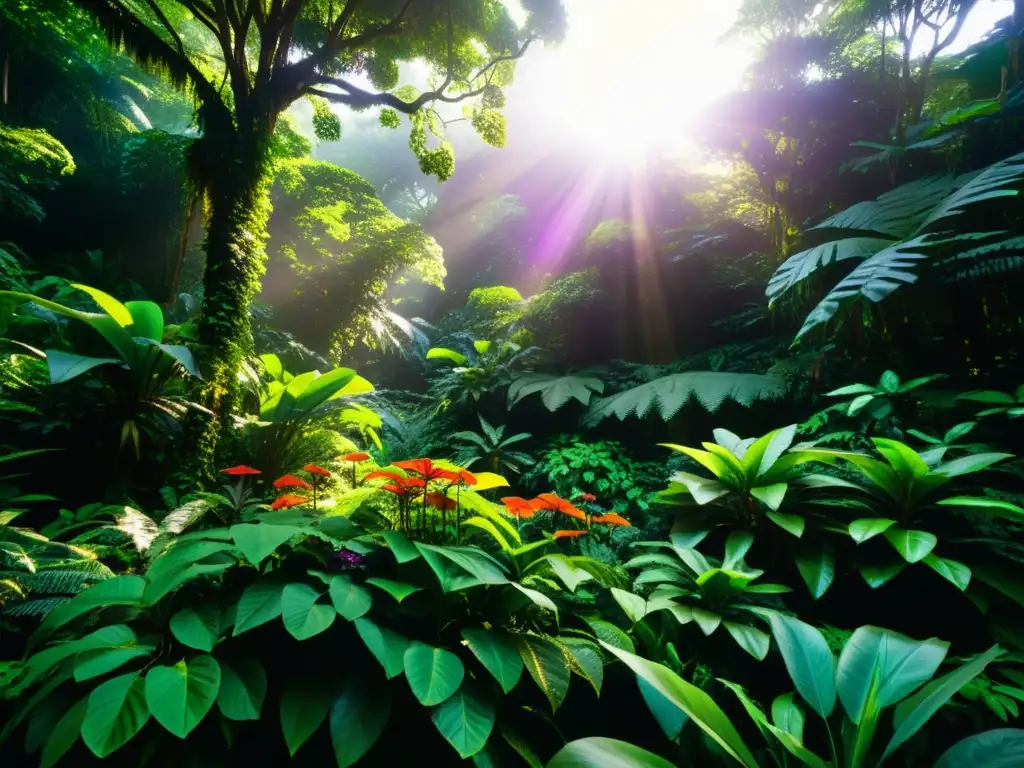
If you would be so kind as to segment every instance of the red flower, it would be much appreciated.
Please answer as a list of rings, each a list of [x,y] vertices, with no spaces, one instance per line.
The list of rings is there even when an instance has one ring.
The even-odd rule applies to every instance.
[[[244,465],[239,465],[237,466],[219,470],[223,473],[234,476],[259,475],[263,472]]]
[[[468,486],[472,486],[477,484],[477,477],[467,470],[463,469],[456,470],[458,471],[442,470],[436,471],[434,476],[438,479],[446,480],[454,484],[461,483]]]
[[[349,453],[340,457],[340,460],[348,462],[362,462],[367,460],[370,458],[369,454],[362,452],[352,452],[354,453]]]
[[[627,527],[632,527],[630,522],[618,514],[616,513],[608,513],[604,515],[593,517],[591,522],[611,525],[615,525]]]
[[[326,477],[330,477],[330,472],[323,468],[313,464],[308,464],[303,467],[303,470],[311,474]]]
[[[588,503],[592,503],[596,501],[596,496],[592,494],[588,493],[582,493],[578,498],[582,501]]]
[[[529,502],[535,511],[547,510],[557,511],[580,520],[586,520],[586,515],[568,501],[550,493],[544,493]]]
[[[455,508],[457,504],[456,500],[452,499],[441,493],[428,492],[425,497],[426,503],[436,508],[444,510],[450,510]]]
[[[302,479],[290,474],[288,474],[274,481],[273,486],[278,489],[290,487],[296,487],[306,489],[312,489],[311,485]]]
[[[270,507],[275,510],[287,509],[307,502],[308,498],[294,494],[286,494],[276,498]]]
[[[504,497],[500,499],[507,512],[512,516],[521,519],[532,517],[536,512],[529,501],[520,497]]]
[[[565,538],[573,538],[588,534],[587,531],[581,530],[562,530],[554,532],[553,537],[554,539]]]

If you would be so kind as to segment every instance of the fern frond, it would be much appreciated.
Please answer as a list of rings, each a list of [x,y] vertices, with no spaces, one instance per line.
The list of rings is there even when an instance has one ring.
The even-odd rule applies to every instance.
[[[59,595],[74,595],[89,585],[104,580],[107,576],[84,570],[54,568],[39,571],[33,574],[27,574],[20,580],[32,594]]]
[[[589,405],[592,393],[603,394],[605,386],[603,380],[590,376],[569,375],[561,376],[534,373],[522,376],[511,383],[508,392],[508,409],[524,398],[535,393],[541,393],[542,402],[549,411],[558,410],[571,399],[576,399],[584,405]]]
[[[769,281],[766,291],[770,304],[780,295],[811,275],[820,268],[832,263],[854,258],[865,259],[893,244],[893,240],[871,237],[850,237],[822,244],[795,254],[780,265]]]
[[[144,552],[149,548],[160,532],[160,529],[155,521],[140,511],[129,507],[124,507],[123,511],[117,517],[115,523],[112,527],[130,537],[136,549],[140,552]]]
[[[613,414],[622,420],[632,413],[642,418],[656,405],[663,420],[668,421],[692,398],[708,411],[715,412],[727,399],[749,407],[754,401],[775,399],[785,395],[786,383],[784,379],[770,375],[704,371],[692,371],[663,377],[639,386],[596,401],[584,418],[584,424],[592,425]]]
[[[814,230],[829,229],[840,229],[879,233],[894,238],[903,238],[913,233],[925,222],[936,205],[965,182],[966,178],[948,175],[920,179],[903,185],[880,196],[874,201],[860,202],[824,220],[810,229]]]
[[[582,556],[569,556],[569,560],[572,565],[590,574],[598,583],[607,588],[617,588],[626,589],[629,585],[628,575],[621,568],[613,566],[590,557]]]
[[[917,229],[921,231],[942,219],[958,215],[964,212],[964,207],[979,202],[996,198],[1018,196],[1018,189],[1006,189],[1007,185],[1024,177],[1024,153],[1019,153],[986,168],[968,181],[934,208]]]
[[[71,597],[55,597],[54,596],[36,599],[30,599],[13,603],[4,607],[3,612],[6,616],[15,617],[43,618]]]
[[[206,499],[199,498],[189,502],[172,511],[162,518],[158,527],[160,533],[166,533],[174,535],[180,534],[199,521],[210,509],[210,505]]]

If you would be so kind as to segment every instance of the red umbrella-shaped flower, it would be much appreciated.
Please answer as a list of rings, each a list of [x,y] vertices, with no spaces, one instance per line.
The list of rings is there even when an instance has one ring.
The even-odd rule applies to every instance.
[[[609,513],[591,518],[591,522],[609,525],[613,525],[627,527],[632,527],[630,522],[616,513]]]
[[[223,473],[233,476],[242,476],[259,475],[263,472],[242,464],[237,466],[219,470]]]
[[[549,493],[544,493],[539,495],[534,499],[530,500],[531,507],[536,511],[547,510],[556,511],[579,520],[586,520],[586,514],[575,507],[572,503],[553,494]]]
[[[273,486],[278,489],[294,487],[311,490],[312,486],[304,480],[294,475],[287,474],[274,481]]]
[[[441,470],[435,473],[435,478],[447,481],[453,484],[457,483],[468,486],[472,486],[476,485],[478,481],[475,475],[467,470],[462,469],[456,470]]]
[[[340,460],[351,464],[352,480],[352,485],[354,489],[357,484],[356,464],[369,460],[370,458],[369,454],[362,452],[351,452],[340,457]]]
[[[424,479],[427,482],[453,474],[451,471],[435,465],[429,458],[411,459],[410,460],[395,462],[394,466],[417,475]]]
[[[295,494],[284,494],[273,501],[270,507],[274,510],[286,509],[308,502],[308,498]]]
[[[449,510],[454,509],[457,505],[456,500],[449,497],[442,493],[430,492],[425,495],[425,502],[429,505],[441,510]]]
[[[511,497],[502,497],[500,500],[505,507],[508,514],[519,519],[526,519],[531,517],[537,513],[530,501],[520,497],[509,496]]]
[[[321,477],[329,477],[331,472],[315,464],[308,464],[303,467],[303,470],[313,475]]]

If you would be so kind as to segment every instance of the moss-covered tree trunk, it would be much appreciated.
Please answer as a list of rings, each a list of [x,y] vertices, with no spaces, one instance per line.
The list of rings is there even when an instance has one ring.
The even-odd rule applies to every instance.
[[[260,277],[264,272],[266,226],[270,210],[269,198],[270,172],[269,145],[276,113],[270,109],[238,109],[238,120],[223,119],[205,122],[200,173],[205,188],[207,231],[205,245],[204,297],[198,330],[200,359],[205,378],[201,388],[201,403],[216,413],[216,417],[200,414],[190,430],[190,450],[195,460],[195,471],[209,478],[215,469],[217,446],[224,426],[239,403],[238,374],[245,355],[251,351],[250,304],[259,291]]]

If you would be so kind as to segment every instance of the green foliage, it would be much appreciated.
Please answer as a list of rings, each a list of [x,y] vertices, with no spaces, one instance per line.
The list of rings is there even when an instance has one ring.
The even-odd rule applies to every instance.
[[[625,391],[594,401],[585,417],[585,423],[592,425],[613,414],[622,420],[632,413],[643,419],[655,405],[658,413],[665,422],[674,417],[692,397],[706,410],[714,412],[728,399],[748,407],[758,400],[773,400],[781,397],[786,391],[786,381],[775,376],[704,371],[691,371],[662,377]]]
[[[340,141],[342,130],[339,118],[324,99],[312,97],[310,98],[313,108],[313,127],[315,136],[322,142]]]
[[[463,431],[454,433],[450,438],[464,445],[453,460],[459,465],[468,469],[480,462],[490,471],[499,473],[507,470],[514,474],[520,474],[535,462],[530,455],[517,450],[509,450],[509,447],[532,437],[529,433],[518,433],[504,438],[506,426],[493,427],[482,416],[478,416],[482,432]]]
[[[13,219],[23,218],[40,222],[46,215],[37,200],[32,196],[32,192],[51,189],[59,183],[61,177],[73,174],[76,168],[73,158],[64,145],[44,130],[9,126],[0,123],[0,211]]]
[[[482,397],[509,385],[517,374],[530,369],[534,358],[540,350],[535,347],[524,347],[515,341],[516,335],[512,333],[505,337],[492,340],[471,340],[464,337],[462,351],[441,347],[429,349],[425,358],[449,365],[449,371],[431,380],[431,393],[436,397],[442,410],[454,404],[465,405],[479,401]]]
[[[589,405],[592,393],[604,394],[604,382],[592,376],[569,375],[563,376],[535,373],[517,378],[508,388],[508,405],[509,409],[526,397],[539,392],[545,407],[550,411],[555,411],[573,399],[577,400],[585,406]]]

